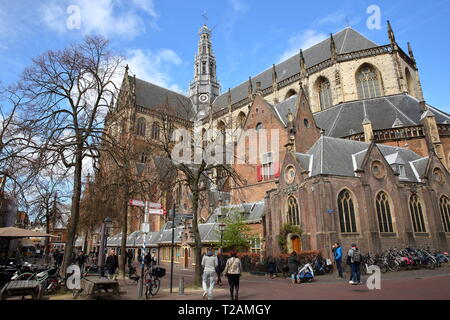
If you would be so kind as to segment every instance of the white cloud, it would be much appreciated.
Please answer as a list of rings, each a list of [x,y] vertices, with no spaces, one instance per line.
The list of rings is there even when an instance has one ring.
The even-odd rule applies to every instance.
[[[67,21],[73,17],[73,12],[66,12],[70,5],[79,8],[80,18],[80,33],[85,34],[97,33],[106,36],[116,36],[132,38],[145,31],[147,25],[151,28],[157,28],[155,23],[157,16],[154,5],[153,0],[134,0],[130,3],[129,1],[113,0],[71,0],[70,2],[54,0],[46,0],[41,3],[40,10],[41,18],[47,27],[61,33],[74,30],[67,28]]]
[[[129,65],[131,74],[135,74],[139,78],[150,82],[165,88],[182,93],[184,92],[178,84],[174,83],[170,73],[173,67],[182,64],[182,60],[173,50],[169,49],[149,50],[135,49],[127,51],[127,58],[125,62]]]
[[[281,55],[279,61],[283,61],[289,58],[298,53],[300,49],[306,49],[329,37],[329,35],[320,32],[312,29],[308,29],[302,32],[297,33],[290,37],[287,43],[287,47],[285,51]]]
[[[230,0],[230,3],[234,11],[239,12],[244,12],[248,10],[249,9],[249,5],[243,1],[241,0]]]

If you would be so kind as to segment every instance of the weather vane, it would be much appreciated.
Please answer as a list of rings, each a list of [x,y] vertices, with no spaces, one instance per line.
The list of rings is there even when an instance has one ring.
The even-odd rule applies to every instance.
[[[204,21],[205,19],[204,23],[206,26],[208,18],[207,13],[205,10],[201,16],[204,18]]]

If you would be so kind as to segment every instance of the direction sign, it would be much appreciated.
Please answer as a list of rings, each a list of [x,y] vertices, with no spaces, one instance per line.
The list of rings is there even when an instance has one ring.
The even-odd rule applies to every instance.
[[[148,202],[147,203],[148,208],[153,208],[160,209],[162,208],[162,204],[158,203]]]
[[[146,207],[145,206],[145,202],[140,200],[136,200],[130,199],[129,201],[129,205],[132,206]]]
[[[148,209],[147,212],[149,214],[162,215],[166,214],[166,210],[162,209]]]

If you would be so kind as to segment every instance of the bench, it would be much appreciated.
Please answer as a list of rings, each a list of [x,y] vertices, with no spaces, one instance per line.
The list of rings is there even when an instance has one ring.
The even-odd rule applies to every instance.
[[[16,296],[22,296],[22,300],[26,295],[31,295],[33,300],[41,300],[43,291],[39,282],[35,280],[17,280],[15,281],[11,281],[6,284],[2,289],[0,293],[1,300],[5,300],[9,297]]]
[[[105,294],[111,293],[115,295],[119,295],[119,284],[117,280],[111,280],[107,278],[99,276],[87,276],[82,278],[80,283],[81,289],[80,291],[84,294],[89,296],[93,296],[101,294],[103,289]]]

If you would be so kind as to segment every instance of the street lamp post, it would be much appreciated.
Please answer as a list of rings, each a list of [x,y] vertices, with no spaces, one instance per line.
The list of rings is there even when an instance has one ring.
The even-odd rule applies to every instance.
[[[101,234],[100,247],[98,261],[97,265],[101,268],[102,271],[104,265],[105,259],[104,260],[105,255],[105,251],[107,246],[107,240],[109,228],[111,227],[112,221],[109,217],[105,218],[101,228]]]
[[[143,297],[144,272],[145,264],[144,258],[145,260],[146,241],[146,237],[149,230],[148,226],[147,201],[145,201],[144,214],[144,222],[142,225],[143,239],[143,243],[141,255],[141,273],[139,289],[138,294],[139,298]],[[136,162],[136,168],[137,176],[141,178],[144,168],[145,168],[145,164],[140,162]]]
[[[218,227],[220,234],[220,251],[222,254],[223,248],[223,234],[225,230],[227,224],[223,223],[222,219],[224,215],[225,214],[220,213],[219,212],[218,217],[219,222]]]
[[[175,212],[176,208],[175,201],[173,201],[172,214],[172,230],[171,249],[171,267],[170,286],[170,292],[172,295],[173,285],[173,276],[174,258],[174,241],[175,223]]]

